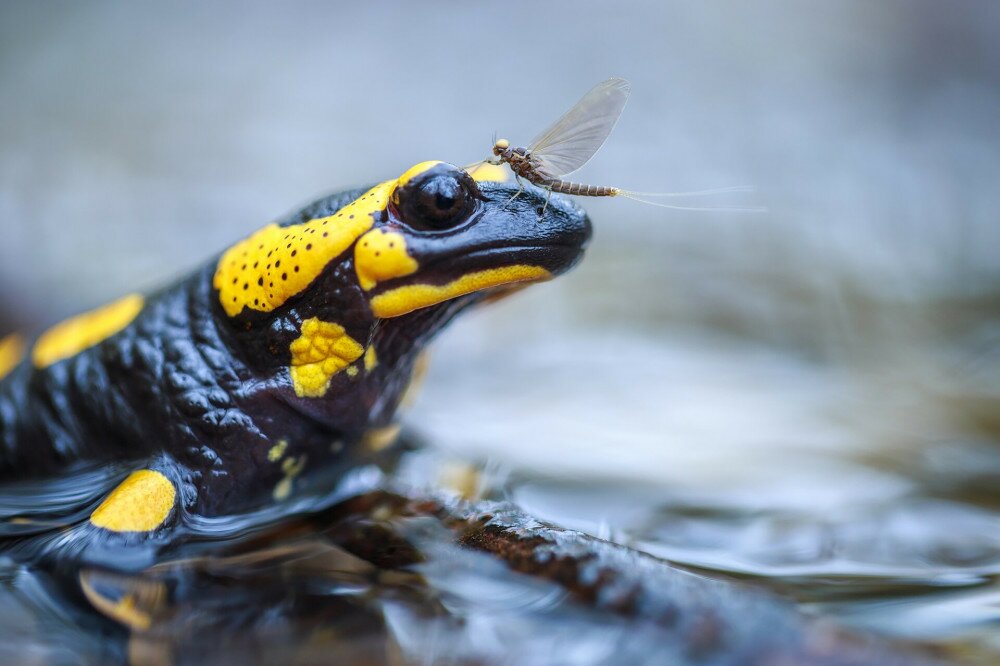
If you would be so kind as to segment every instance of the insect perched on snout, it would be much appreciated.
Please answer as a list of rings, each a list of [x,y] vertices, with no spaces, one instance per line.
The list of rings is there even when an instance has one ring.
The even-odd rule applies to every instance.
[[[615,196],[625,193],[618,187],[582,184],[566,181],[561,178],[583,167],[597,152],[609,136],[626,104],[631,86],[627,80],[620,78],[610,78],[594,87],[574,106],[526,147],[512,147],[507,139],[496,139],[492,149],[496,159],[495,164],[507,163],[518,179],[523,178],[540,187],[564,194],[588,196]]]
[[[505,138],[495,140],[491,150],[495,158],[487,161],[494,165],[507,164],[514,173],[518,183],[523,188],[522,178],[546,190],[550,196],[553,192],[571,195],[601,197],[622,196],[651,205],[682,210],[699,210],[760,211],[764,209],[749,207],[731,207],[713,208],[674,205],[650,201],[640,197],[687,197],[753,191],[750,187],[727,187],[688,192],[662,193],[636,192],[612,186],[576,183],[562,179],[587,164],[606,141],[617,122],[627,102],[631,88],[630,82],[622,78],[612,77],[598,84],[587,93],[569,110],[525,147],[515,147]]]

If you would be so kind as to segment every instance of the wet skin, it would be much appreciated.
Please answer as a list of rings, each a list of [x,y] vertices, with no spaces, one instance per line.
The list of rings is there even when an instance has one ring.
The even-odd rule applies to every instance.
[[[252,235],[177,284],[153,294],[130,296],[100,311],[54,328],[19,352],[0,348],[0,477],[5,482],[52,478],[92,465],[115,464],[126,476],[87,517],[87,532],[139,543],[146,537],[168,539],[172,529],[195,517],[224,516],[259,508],[331,486],[344,471],[356,467],[393,439],[393,418],[422,348],[460,311],[515,284],[544,280],[566,271],[579,260],[590,236],[589,219],[568,199],[553,196],[542,214],[545,193],[531,188],[511,202],[517,187],[503,182],[475,181],[464,171],[445,163],[427,162],[375,187],[330,196]],[[31,524],[34,516],[6,523]]]

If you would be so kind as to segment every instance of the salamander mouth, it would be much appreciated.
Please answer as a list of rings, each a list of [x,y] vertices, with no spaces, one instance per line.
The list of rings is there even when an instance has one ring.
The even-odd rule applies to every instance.
[[[579,246],[566,243],[547,243],[532,245],[504,245],[496,244],[474,249],[459,257],[443,258],[427,263],[421,271],[421,275],[428,280],[439,279],[447,281],[451,277],[482,268],[497,267],[507,264],[522,264],[539,266],[554,274],[559,274],[571,267],[582,254],[584,249]],[[439,270],[442,264],[448,264],[448,270]]]
[[[529,246],[486,247],[469,252],[460,257],[442,258],[422,267],[418,274],[391,281],[379,289],[370,300],[372,311],[377,317],[386,318],[398,316],[469,294],[547,280],[571,267],[582,255],[582,247],[566,244],[542,244]]]

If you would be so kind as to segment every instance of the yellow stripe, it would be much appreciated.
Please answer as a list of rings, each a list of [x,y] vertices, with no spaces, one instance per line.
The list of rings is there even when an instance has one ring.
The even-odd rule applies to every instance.
[[[523,265],[515,265],[470,273],[444,285],[415,284],[396,288],[375,296],[371,302],[371,308],[376,317],[385,318],[398,316],[463,295],[484,289],[510,283],[548,279],[552,276],[546,269],[537,266]]]
[[[138,294],[131,294],[114,302],[89,312],[73,317],[53,326],[38,339],[32,351],[32,361],[37,368],[44,368],[74,355],[108,338],[124,329],[143,310],[144,298]]]

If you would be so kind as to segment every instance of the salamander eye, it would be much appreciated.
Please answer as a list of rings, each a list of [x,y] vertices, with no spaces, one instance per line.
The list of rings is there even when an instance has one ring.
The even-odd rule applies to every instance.
[[[475,208],[477,199],[482,197],[475,183],[467,173],[445,164],[440,164],[415,178],[404,186],[397,189],[394,199],[403,221],[410,226],[419,230],[444,230],[453,228],[466,221]]]

